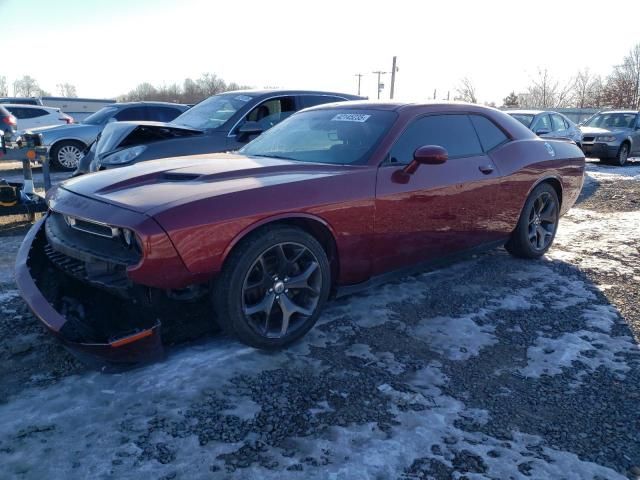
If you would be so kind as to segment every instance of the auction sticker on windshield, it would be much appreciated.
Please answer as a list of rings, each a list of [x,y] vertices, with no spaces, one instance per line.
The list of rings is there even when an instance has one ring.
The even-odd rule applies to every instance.
[[[367,120],[372,115],[362,114],[348,114],[337,114],[330,120],[335,121],[341,121],[358,122],[362,123],[367,121]]]

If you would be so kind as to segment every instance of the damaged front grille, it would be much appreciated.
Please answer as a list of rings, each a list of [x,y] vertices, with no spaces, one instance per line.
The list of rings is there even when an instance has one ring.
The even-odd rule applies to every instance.
[[[48,242],[44,247],[44,252],[52,263],[61,270],[77,279],[82,280],[110,289],[127,289],[131,284],[126,273],[126,267],[119,265],[111,264],[107,262],[96,261],[87,263],[54,250]]]
[[[43,248],[45,254],[53,265],[67,274],[77,279],[105,289],[115,290],[124,295],[131,284],[127,274],[127,267],[136,264],[140,261],[141,255],[138,250],[126,245],[120,237],[112,238],[102,235],[103,231],[85,231],[83,223],[80,229],[75,221],[72,225],[62,214],[51,212],[45,223],[46,242]],[[93,228],[94,224],[85,221]]]

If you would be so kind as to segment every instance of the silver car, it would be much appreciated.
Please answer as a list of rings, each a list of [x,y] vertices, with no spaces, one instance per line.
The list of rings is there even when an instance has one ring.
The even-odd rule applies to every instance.
[[[189,108],[185,105],[161,102],[132,102],[130,103],[118,103],[104,107],[76,124],[62,125],[32,129],[31,132],[42,134],[43,144],[47,149],[52,167],[69,171],[76,169],[87,147],[93,143],[98,135],[108,123],[119,121],[146,121],[169,122]]]
[[[579,146],[581,146],[582,140],[582,133],[577,125],[560,113],[552,111],[532,110],[511,110],[506,112],[520,122],[539,136],[549,138],[559,138],[572,140]]]

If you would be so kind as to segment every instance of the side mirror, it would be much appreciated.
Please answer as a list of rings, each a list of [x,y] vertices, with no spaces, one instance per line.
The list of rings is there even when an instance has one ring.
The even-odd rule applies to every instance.
[[[238,133],[245,135],[258,135],[262,133],[264,129],[258,122],[252,121],[248,121],[238,128]]]
[[[551,133],[551,130],[547,128],[542,128],[535,131],[536,135],[540,136],[543,135]]]
[[[413,160],[404,168],[404,172],[408,174],[413,174],[420,165],[437,165],[445,163],[448,158],[448,153],[443,147],[434,145],[425,145],[415,150]]]

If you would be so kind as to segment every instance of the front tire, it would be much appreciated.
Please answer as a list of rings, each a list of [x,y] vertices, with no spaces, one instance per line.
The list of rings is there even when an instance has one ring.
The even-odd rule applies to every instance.
[[[78,141],[63,141],[56,144],[51,148],[50,155],[51,163],[54,168],[64,171],[72,171],[77,168],[86,148],[86,145]]]
[[[508,252],[517,257],[530,259],[542,256],[550,247],[554,240],[558,224],[560,207],[556,190],[548,183],[542,183],[533,190],[525,203],[516,228],[505,246]]]
[[[623,143],[620,148],[618,152],[614,161],[616,165],[620,166],[624,166],[627,162],[629,154],[629,144],[627,143]]]
[[[312,236],[300,229],[286,226],[263,228],[242,241],[232,252],[214,286],[213,300],[217,321],[225,331],[249,346],[271,350],[286,347],[305,335],[315,324],[329,295],[331,279],[329,262],[326,253],[318,241]]]

